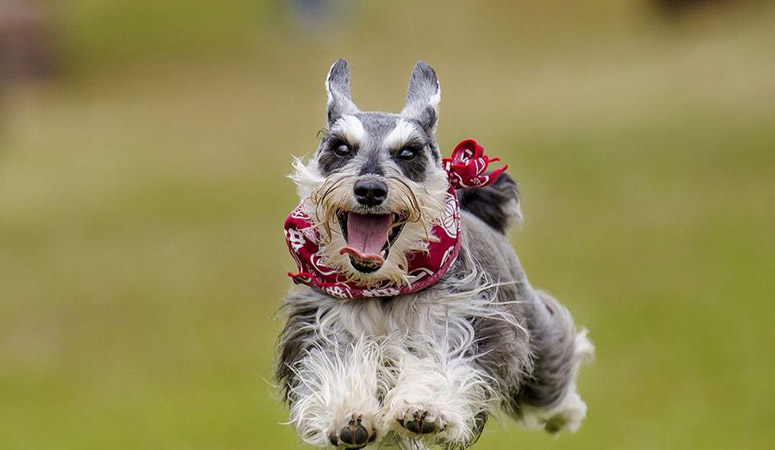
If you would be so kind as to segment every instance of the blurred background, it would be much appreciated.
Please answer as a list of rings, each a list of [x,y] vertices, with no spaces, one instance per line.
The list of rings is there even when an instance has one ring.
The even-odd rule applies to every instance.
[[[599,360],[582,371],[580,385],[590,413],[579,433],[554,439],[544,433],[527,433],[506,420],[491,420],[476,449],[771,449],[775,440],[775,326],[775,236],[775,4],[766,1],[654,0],[399,2],[224,0],[0,0],[0,449],[280,449],[301,447],[271,384],[274,343],[282,320],[275,314],[290,283],[284,273],[294,267],[282,238],[281,223],[297,201],[288,173],[292,156],[312,153],[325,118],[324,78],[331,63],[341,55],[351,62],[354,99],[362,109],[401,110],[410,69],[418,58],[430,62],[440,75],[443,96],[439,140],[446,151],[463,138],[473,137],[508,163],[521,185],[526,225],[511,236],[533,283],[560,297],[596,342]]]

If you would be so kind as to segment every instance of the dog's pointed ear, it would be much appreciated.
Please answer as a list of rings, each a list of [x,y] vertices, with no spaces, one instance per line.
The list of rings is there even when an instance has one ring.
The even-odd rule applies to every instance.
[[[438,119],[440,96],[440,86],[435,72],[433,68],[423,61],[419,61],[415,66],[411,75],[407,92],[405,106],[401,114],[410,118],[417,120],[428,133],[435,132]]]
[[[344,59],[340,58],[331,67],[325,83],[328,98],[327,103],[327,116],[328,126],[331,127],[342,115],[357,113],[358,109],[352,101],[350,91],[350,73],[348,65]]]

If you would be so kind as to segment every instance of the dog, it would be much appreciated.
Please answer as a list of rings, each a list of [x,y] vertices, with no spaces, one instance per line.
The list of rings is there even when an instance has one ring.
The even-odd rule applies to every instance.
[[[354,449],[372,445],[419,449],[434,445],[463,449],[476,442],[489,416],[501,410],[528,428],[543,428],[551,433],[577,430],[587,409],[575,386],[580,363],[593,357],[594,349],[584,330],[577,331],[569,311],[548,294],[531,287],[506,234],[510,225],[521,220],[518,184],[502,169],[485,173],[489,159],[475,141],[463,141],[448,160],[442,157],[435,135],[439,116],[440,86],[434,69],[418,61],[411,75],[404,108],[399,114],[360,111],[351,99],[348,64],[341,59],[332,65],[325,83],[327,94],[327,128],[314,155],[307,162],[295,158],[293,175],[301,202],[286,222],[286,240],[300,270],[293,281],[310,286],[289,292],[284,305],[287,320],[279,338],[276,378],[289,409],[290,422],[303,441],[314,446]]]

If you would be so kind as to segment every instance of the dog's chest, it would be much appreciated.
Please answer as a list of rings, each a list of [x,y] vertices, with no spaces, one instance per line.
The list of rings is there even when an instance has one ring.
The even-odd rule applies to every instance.
[[[394,334],[417,333],[432,336],[443,332],[445,327],[464,319],[465,314],[457,308],[451,308],[442,301],[438,300],[431,300],[417,296],[404,296],[387,301],[380,299],[362,299],[339,302],[332,311],[335,315],[337,322],[350,334],[356,336],[364,335],[377,337]]]

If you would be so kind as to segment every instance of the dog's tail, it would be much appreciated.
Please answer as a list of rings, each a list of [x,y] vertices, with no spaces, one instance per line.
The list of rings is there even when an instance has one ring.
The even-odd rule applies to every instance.
[[[506,173],[501,173],[497,180],[492,184],[483,188],[464,189],[458,192],[461,208],[471,213],[499,232],[504,233],[513,222],[522,220],[520,208],[520,196],[517,182]]]

